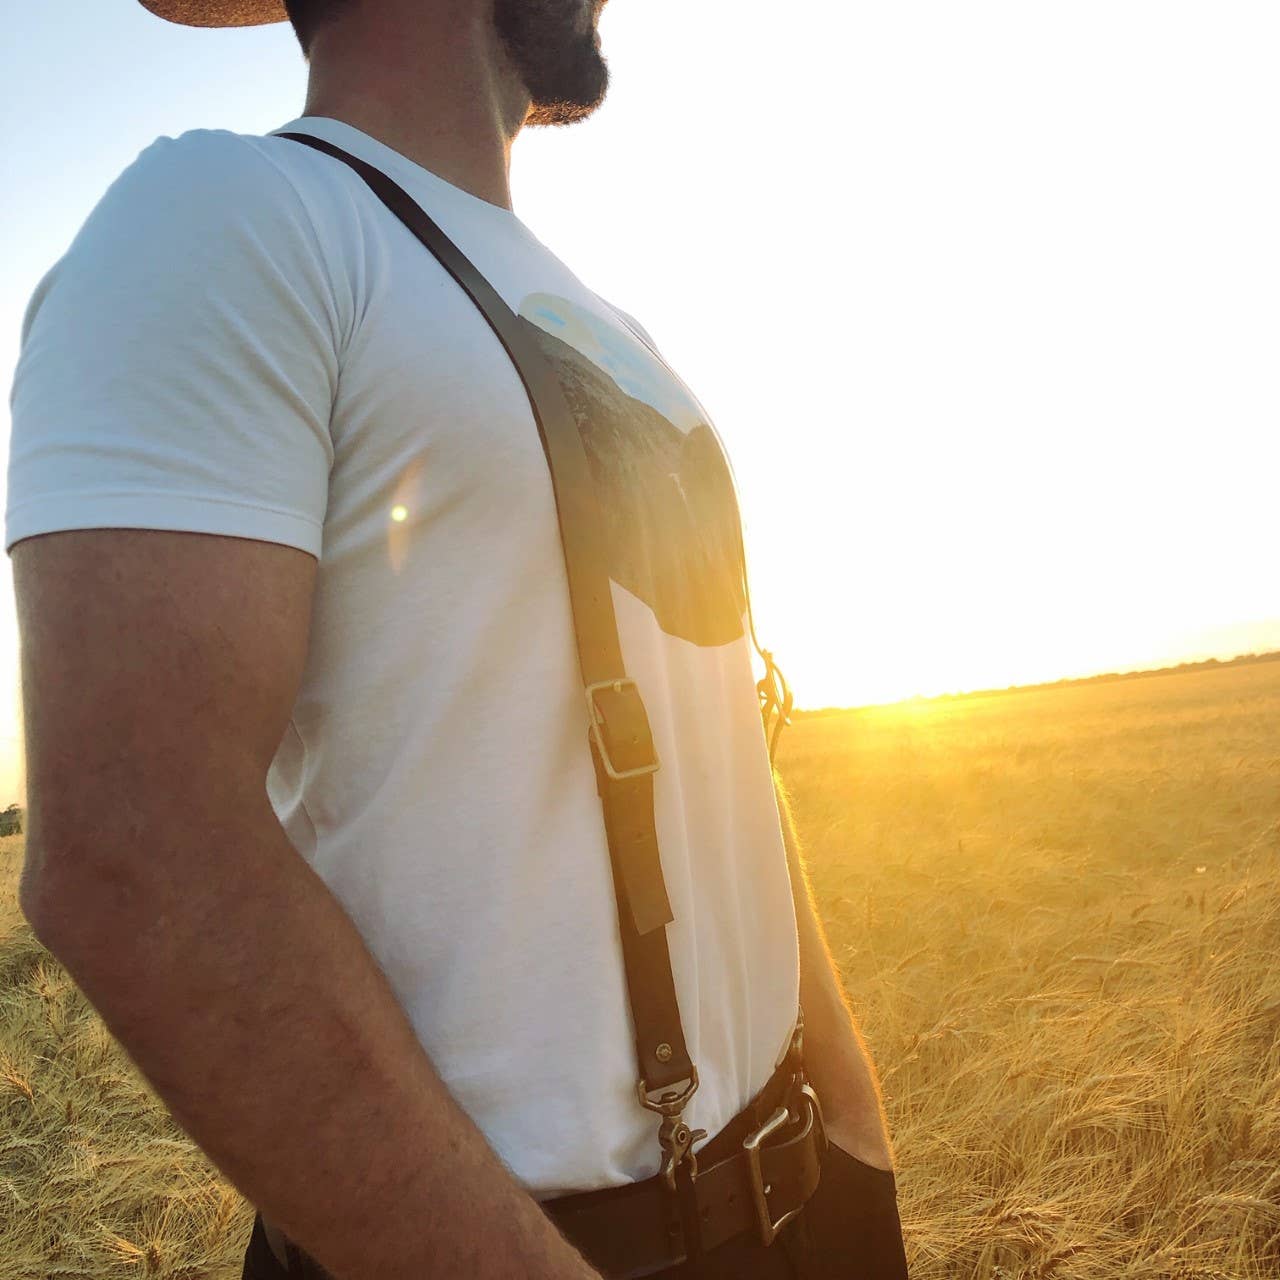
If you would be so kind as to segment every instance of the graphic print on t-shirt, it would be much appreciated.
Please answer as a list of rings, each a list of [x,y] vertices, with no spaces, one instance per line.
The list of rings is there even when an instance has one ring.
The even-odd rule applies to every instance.
[[[637,340],[567,299],[542,292],[526,296],[518,313],[555,370],[583,440],[606,529],[610,577],[650,607],[662,631],[701,646],[720,646],[742,636],[745,604],[738,538],[739,514],[731,475],[716,436],[691,397],[662,362]]]

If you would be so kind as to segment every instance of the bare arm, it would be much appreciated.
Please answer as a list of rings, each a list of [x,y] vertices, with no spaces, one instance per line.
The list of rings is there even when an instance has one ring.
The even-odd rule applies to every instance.
[[[884,1170],[893,1169],[892,1148],[874,1065],[856,1024],[833,961],[802,862],[786,789],[775,771],[774,778],[795,904],[800,952],[800,1002],[805,1018],[803,1053],[807,1074],[820,1098],[829,1135],[837,1145],[867,1163]]]
[[[37,934],[67,969],[181,1125],[243,1194],[341,1280],[420,1280],[429,1275],[465,1275],[471,1280],[598,1277],[514,1179],[440,1080],[389,985],[342,906],[291,846],[264,793],[265,772],[287,723],[305,657],[315,560],[298,550],[265,542],[159,531],[91,530],[45,535],[18,543],[12,556],[22,644],[29,829],[20,901]]]

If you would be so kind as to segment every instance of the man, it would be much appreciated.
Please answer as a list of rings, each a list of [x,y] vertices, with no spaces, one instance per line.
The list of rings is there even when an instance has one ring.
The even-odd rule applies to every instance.
[[[591,0],[288,0],[311,76],[303,115],[264,137],[203,129],[156,141],[115,181],[30,300],[14,387],[7,526],[22,637],[29,822],[22,908],[182,1125],[260,1212],[245,1260],[246,1277],[332,1274],[342,1280],[599,1276],[549,1212],[569,1196],[617,1197],[660,1181],[655,1114],[640,1107],[613,880],[591,756],[554,497],[526,392],[474,305],[346,164],[279,133],[307,133],[379,167],[429,212],[533,332],[571,404],[597,484],[625,667],[643,693],[661,766],[653,778],[655,822],[674,919],[666,927],[684,1029],[702,1081],[683,1118],[715,1139],[777,1073],[803,1006],[805,1074],[823,1103],[829,1140],[820,1186],[771,1247],[746,1232],[705,1253],[676,1238],[665,1275],[904,1275],[890,1148],[873,1071],[844,1002],[799,860],[784,796],[776,800],[752,680],[733,480],[708,418],[637,323],[589,291],[511,211],[507,162],[522,125],[570,123],[591,114],[608,85]],[[284,21],[276,0],[142,0],[157,15],[198,26]]]

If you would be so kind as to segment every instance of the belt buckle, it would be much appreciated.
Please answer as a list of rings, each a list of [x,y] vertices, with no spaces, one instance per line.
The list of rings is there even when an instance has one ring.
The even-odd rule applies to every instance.
[[[760,1155],[760,1148],[762,1141],[788,1121],[791,1113],[788,1107],[781,1106],[759,1127],[744,1139],[743,1148],[747,1151],[753,1200],[756,1211],[759,1236],[763,1245],[769,1246],[782,1228],[797,1215],[804,1206],[803,1202],[774,1222],[768,1205],[767,1194],[771,1188],[764,1185]],[[799,1091],[807,1099],[809,1114],[809,1125],[800,1137],[808,1136],[816,1119],[820,1132],[822,1149],[826,1142],[825,1126],[819,1101],[812,1087],[806,1082]]]

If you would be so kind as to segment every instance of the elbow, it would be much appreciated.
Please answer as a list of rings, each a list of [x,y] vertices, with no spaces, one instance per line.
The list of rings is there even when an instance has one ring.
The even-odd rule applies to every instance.
[[[25,851],[23,865],[18,888],[18,904],[21,912],[35,936],[43,942],[47,927],[45,921],[47,896],[42,889],[41,860],[38,848],[28,843]]]
[[[44,882],[44,878],[32,872],[29,858],[19,885],[18,902],[20,910],[32,932],[42,945],[56,956],[61,948],[61,939],[69,930],[70,903],[65,897],[60,901],[56,892]]]
[[[137,886],[127,883],[129,877],[107,868],[97,859],[92,866],[81,865],[73,871],[68,869],[77,859],[46,856],[38,847],[28,846],[18,892],[19,907],[34,935],[50,952],[59,957],[77,939],[83,939],[99,931],[104,923],[120,918],[124,899],[136,896]]]

